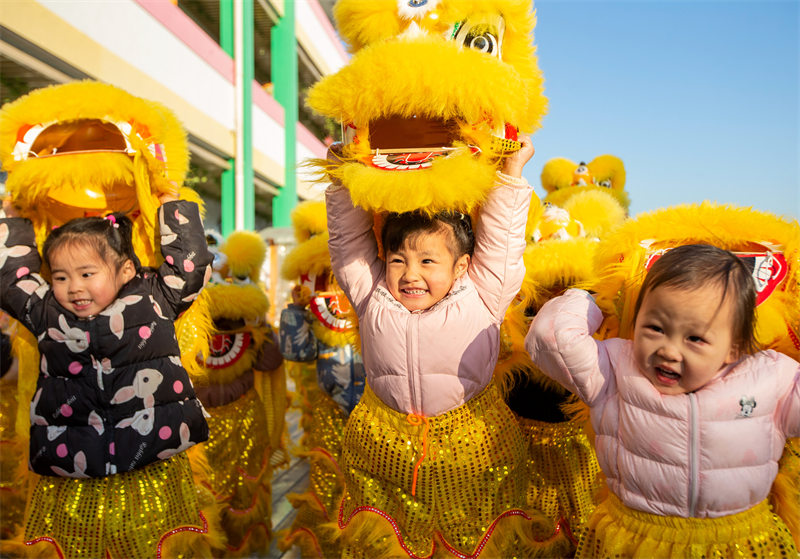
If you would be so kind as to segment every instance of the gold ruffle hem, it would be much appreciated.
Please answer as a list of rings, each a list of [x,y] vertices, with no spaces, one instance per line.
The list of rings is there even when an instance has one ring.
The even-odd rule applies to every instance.
[[[765,501],[746,511],[718,518],[687,518],[671,516],[659,516],[635,510],[626,506],[612,493],[601,502],[589,520],[586,532],[582,538],[576,553],[576,558],[702,559],[715,557],[731,559],[772,558],[796,558],[798,553],[788,529]]]

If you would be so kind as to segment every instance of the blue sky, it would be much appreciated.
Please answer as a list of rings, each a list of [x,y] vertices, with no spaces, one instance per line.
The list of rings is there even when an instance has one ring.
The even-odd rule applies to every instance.
[[[554,157],[588,161],[605,152],[620,157],[625,163],[631,215],[664,207],[707,200],[744,206],[793,218],[800,218],[800,0],[625,0],[538,0],[535,40],[550,107],[541,127],[532,137],[537,153],[524,172],[539,194],[544,196],[539,177],[544,162]]]

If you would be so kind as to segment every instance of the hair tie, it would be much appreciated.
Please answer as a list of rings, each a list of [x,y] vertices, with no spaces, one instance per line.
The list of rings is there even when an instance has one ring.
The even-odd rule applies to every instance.
[[[112,226],[113,227],[118,229],[119,225],[116,221],[116,217],[112,214],[107,215],[103,218],[108,221],[111,222]]]

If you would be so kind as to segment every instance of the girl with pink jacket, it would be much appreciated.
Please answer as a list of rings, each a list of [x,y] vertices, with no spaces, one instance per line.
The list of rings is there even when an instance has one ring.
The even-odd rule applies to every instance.
[[[519,290],[524,274],[525,224],[533,190],[520,175],[534,151],[527,137],[520,151],[508,157],[478,217],[474,240],[469,217],[450,211],[430,217],[423,213],[389,214],[381,234],[386,260],[380,259],[371,213],[353,205],[347,188],[335,183],[326,192],[332,270],[357,313],[368,388],[352,413],[343,433],[342,467],[346,486],[337,524],[345,543],[344,557],[427,557],[440,552],[471,556],[510,556],[523,550],[518,535],[529,518],[524,511],[525,444],[513,416],[490,381],[499,351],[499,329],[506,310]]]
[[[545,304],[533,321],[525,343],[535,365],[582,399],[590,408],[598,459],[611,493],[596,509],[580,542],[576,557],[797,557],[797,551],[786,525],[770,510],[767,500],[787,438],[800,436],[800,363],[775,351],[754,351],[755,286],[750,272],[736,255],[709,245],[686,245],[668,251],[653,264],[644,281],[635,308],[633,341],[615,338],[599,341],[592,337],[604,318],[588,292],[573,289]]]

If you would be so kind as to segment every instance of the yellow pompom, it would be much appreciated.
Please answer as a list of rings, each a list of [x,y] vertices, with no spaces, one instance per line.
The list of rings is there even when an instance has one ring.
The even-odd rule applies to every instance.
[[[258,281],[261,268],[265,259],[267,247],[265,242],[257,233],[250,231],[234,231],[227,238],[220,250],[227,258],[227,266],[230,275],[236,277],[248,277],[254,281]]]

